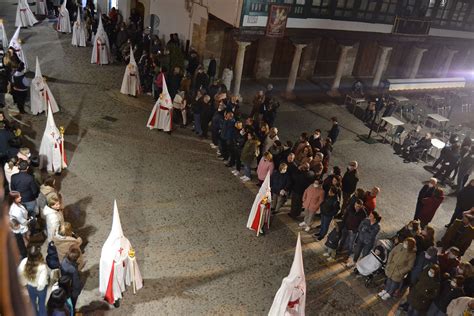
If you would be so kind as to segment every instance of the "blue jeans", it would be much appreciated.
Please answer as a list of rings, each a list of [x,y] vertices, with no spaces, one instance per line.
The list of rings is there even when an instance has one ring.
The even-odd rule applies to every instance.
[[[36,233],[35,227],[36,225],[36,217],[38,214],[37,212],[38,210],[36,206],[37,204],[35,199],[34,201],[24,202],[21,203],[24,205],[28,212],[28,215],[33,218],[29,225],[31,233],[34,234]]]
[[[195,131],[198,135],[202,135],[201,120],[200,114],[194,114],[194,127]]]
[[[415,309],[410,305],[408,311],[407,315],[410,316],[419,316],[420,314],[420,312],[419,311]]]
[[[38,289],[27,284],[27,288],[29,295],[30,299],[37,316],[45,316],[47,315],[46,310],[46,301],[47,287],[40,291],[36,290]]]
[[[348,250],[348,256],[352,255],[354,244],[357,232],[351,230],[343,229],[341,239],[341,243],[339,247],[343,250]]]
[[[357,261],[361,255],[364,257],[369,254],[370,250],[371,250],[373,245],[371,244],[367,244],[359,240],[355,243],[353,250],[354,252],[354,256],[353,258],[354,262],[358,262]]]
[[[429,316],[446,316],[446,313],[442,312],[436,305],[433,301],[430,306],[428,310],[426,315]]]
[[[329,227],[333,217],[332,216],[322,215],[321,216],[321,226],[319,234],[319,238],[324,238],[327,233],[329,229]]]
[[[251,178],[251,169],[250,165],[246,164],[243,165],[244,169],[244,175],[248,177],[249,178]]]
[[[389,278],[386,279],[385,287],[385,291],[391,295],[392,296],[395,291],[399,288],[401,282],[396,282]]]

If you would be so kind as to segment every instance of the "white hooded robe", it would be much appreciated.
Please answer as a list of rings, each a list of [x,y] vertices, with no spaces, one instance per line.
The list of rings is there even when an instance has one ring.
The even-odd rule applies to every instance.
[[[135,259],[129,257],[129,251],[132,247],[129,240],[124,236],[119,215],[116,201],[114,201],[113,219],[111,231],[102,248],[99,269],[99,291],[106,301],[112,304],[122,297],[122,293],[126,290],[126,286],[132,285],[135,291],[143,287],[142,277],[138,266]]]
[[[17,8],[15,26],[18,27],[27,27],[32,26],[38,22],[34,15],[29,7],[27,0],[19,0]]]
[[[125,73],[123,79],[120,92],[123,94],[128,95],[137,96],[140,91],[140,83],[138,67],[135,60],[132,47],[130,47],[130,59],[129,63],[126,67]]]
[[[19,59],[24,63],[25,67],[25,72],[28,68],[28,65],[27,60],[24,53],[22,46],[19,40],[19,35],[21,27],[17,27],[17,28],[12,38],[11,38],[9,46],[13,48]]]
[[[64,150],[62,145],[63,141],[61,134],[56,126],[51,108],[49,108],[48,113],[46,125],[39,151],[40,165],[40,169],[46,168],[48,172],[52,172],[56,173],[67,167]]]
[[[61,6],[59,12],[57,27],[58,32],[67,33],[71,33],[71,25],[69,15],[69,13],[66,7],[67,1],[68,0],[64,0],[64,1]]]
[[[276,294],[268,315],[271,316],[305,316],[306,285],[303,262],[301,243],[300,234],[298,234],[297,244],[296,246],[294,258],[289,275],[283,279],[282,284]]]
[[[268,172],[263,183],[260,188],[256,196],[249,215],[247,224],[247,228],[252,230],[256,230],[257,236],[260,234],[260,227],[264,224],[261,223],[256,227],[254,223],[257,217],[257,222],[261,222],[263,219],[265,214],[263,214],[264,210],[262,210],[261,204],[262,200],[266,197],[268,203],[271,203],[271,197],[270,176],[270,172]]]
[[[82,21],[79,8],[78,7],[76,21],[73,26],[72,38],[71,42],[73,46],[84,47],[86,46],[86,34],[85,23]]]
[[[102,20],[99,16],[99,23],[96,34],[93,40],[93,47],[91,59],[91,63],[101,65],[110,63],[110,46],[108,37],[103,27]]]
[[[173,104],[167,88],[166,79],[163,76],[163,87],[162,92],[155,104],[152,111],[147,123],[147,127],[151,129],[157,129],[162,130],[169,133],[172,129],[172,122]]]
[[[5,53],[9,46],[9,43],[5,29],[4,24],[3,26],[3,21],[4,20],[0,19],[0,40],[2,41],[2,45]]]
[[[43,112],[48,110],[48,100],[50,105],[53,113],[59,112],[59,108],[55,99],[47,83],[43,77],[40,69],[40,65],[37,56],[36,58],[36,67],[35,76],[30,87],[30,105],[32,114],[36,115]]]

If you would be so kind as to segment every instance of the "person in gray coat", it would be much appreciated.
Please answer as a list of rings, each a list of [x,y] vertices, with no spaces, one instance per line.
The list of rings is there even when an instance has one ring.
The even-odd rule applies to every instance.
[[[370,251],[373,247],[378,233],[380,230],[380,226],[381,216],[374,210],[368,217],[361,222],[359,226],[357,240],[354,246],[353,253],[354,251],[353,262],[349,262],[349,265],[352,265],[356,263],[362,253],[362,257],[366,256]]]

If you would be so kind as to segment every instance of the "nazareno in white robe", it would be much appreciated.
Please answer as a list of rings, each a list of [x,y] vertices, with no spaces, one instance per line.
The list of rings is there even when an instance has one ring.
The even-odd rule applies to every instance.
[[[140,83],[138,67],[135,60],[132,47],[130,47],[130,61],[126,68],[122,83],[120,92],[123,94],[135,96],[139,94],[140,90]]]
[[[25,67],[25,72],[28,68],[28,65],[27,60],[24,53],[22,46],[19,40],[19,35],[21,27],[17,27],[17,28],[13,36],[10,41],[9,46],[13,48],[19,59],[24,63]]]
[[[64,0],[64,1],[60,8],[57,26],[57,30],[60,32],[65,33],[71,33],[71,25],[69,15],[69,13],[66,7],[67,1],[68,0]]]
[[[18,27],[27,27],[32,26],[38,22],[31,10],[28,4],[27,0],[19,0],[18,3],[16,15],[15,26]]]
[[[91,59],[91,63],[100,64],[98,65],[106,64],[110,63],[110,46],[108,37],[103,27],[102,21],[100,16],[99,23],[96,34],[93,40],[93,46]]]
[[[129,256],[129,252],[132,247],[130,241],[124,236],[119,215],[116,201],[114,201],[112,228],[102,248],[99,267],[99,291],[106,301],[111,304],[122,298],[122,294],[126,289],[126,285],[132,285],[134,292],[143,287],[143,280],[137,262]]]
[[[76,21],[73,26],[72,37],[71,43],[73,46],[84,47],[86,46],[86,34],[85,23],[82,21],[79,8],[78,7],[77,17]]]
[[[36,57],[36,70],[34,79],[32,81],[30,88],[30,106],[32,114],[36,115],[43,112],[48,110],[48,100],[53,113],[59,112],[59,108],[55,99],[48,85],[42,75],[39,64],[38,57]]]
[[[3,26],[3,22],[0,18],[0,40],[2,41],[2,45],[5,52],[6,52],[7,48],[8,50],[9,44],[8,38],[7,36],[4,25]]]
[[[163,76],[163,90],[160,96],[156,102],[147,123],[147,127],[151,129],[157,129],[162,130],[169,133],[172,129],[172,123],[173,105],[167,87],[165,78]]]
[[[45,130],[42,138],[39,151],[40,165],[40,169],[46,168],[48,172],[60,173],[63,169],[67,167],[66,163],[65,154],[62,147],[62,137],[55,123],[52,111],[49,108]]]

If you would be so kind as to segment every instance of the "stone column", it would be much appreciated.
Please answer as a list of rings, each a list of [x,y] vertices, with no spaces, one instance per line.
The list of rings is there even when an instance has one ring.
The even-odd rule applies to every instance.
[[[294,90],[295,85],[299,67],[303,48],[306,47],[306,44],[295,44],[295,50],[292,62],[290,71],[285,92],[285,96],[288,98],[294,98],[293,90]]]
[[[381,51],[376,70],[373,80],[372,85],[372,87],[377,88],[380,84],[381,78],[386,65],[387,59],[389,53],[392,49],[392,47],[387,47],[381,46],[382,51]]]
[[[409,75],[408,76],[409,79],[413,79],[416,78],[423,55],[427,50],[427,49],[420,48],[416,47],[414,53],[414,57],[411,69],[408,70]]]
[[[447,50],[447,57],[440,71],[439,76],[439,77],[443,78],[447,77],[454,55],[459,51],[448,49]]]
[[[242,74],[244,60],[246,47],[252,43],[248,42],[237,41],[238,47],[234,70],[234,85],[233,94],[238,96],[240,92],[240,89]]]
[[[334,80],[332,84],[331,93],[337,93],[344,70],[347,55],[348,51],[354,46],[348,46],[342,45],[341,47],[341,51],[339,57],[338,63]]]

